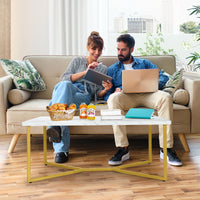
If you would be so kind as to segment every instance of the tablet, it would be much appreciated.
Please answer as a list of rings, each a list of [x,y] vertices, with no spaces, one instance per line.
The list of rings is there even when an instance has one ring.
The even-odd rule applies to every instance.
[[[102,73],[96,71],[92,69],[88,69],[88,70],[84,78],[86,80],[98,85],[102,85],[103,80],[104,81],[106,82],[111,80],[113,78],[109,76]]]

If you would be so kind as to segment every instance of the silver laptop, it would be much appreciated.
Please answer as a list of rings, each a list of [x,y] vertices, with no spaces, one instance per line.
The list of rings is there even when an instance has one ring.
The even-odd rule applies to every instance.
[[[140,69],[134,70],[123,70],[122,73],[122,89],[124,93],[141,93],[154,92],[158,90],[158,84],[159,74],[159,70],[157,69]]]

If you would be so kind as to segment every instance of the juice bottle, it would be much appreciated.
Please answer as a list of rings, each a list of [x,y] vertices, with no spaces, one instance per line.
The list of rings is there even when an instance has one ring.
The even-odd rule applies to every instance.
[[[86,103],[81,103],[80,107],[79,108],[79,118],[82,119],[87,119],[87,107]]]
[[[95,105],[93,104],[89,104],[87,107],[87,119],[90,120],[95,120]]]

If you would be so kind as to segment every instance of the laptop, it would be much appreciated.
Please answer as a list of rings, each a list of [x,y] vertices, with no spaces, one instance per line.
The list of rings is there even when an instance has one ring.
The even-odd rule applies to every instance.
[[[106,82],[111,80],[113,78],[109,76],[102,73],[96,71],[92,69],[88,69],[86,74],[84,78],[84,79],[97,85],[102,85],[103,80],[104,81]]]
[[[122,89],[124,93],[143,93],[154,92],[158,90],[158,89],[159,69],[140,69],[134,70],[123,70],[122,73]]]

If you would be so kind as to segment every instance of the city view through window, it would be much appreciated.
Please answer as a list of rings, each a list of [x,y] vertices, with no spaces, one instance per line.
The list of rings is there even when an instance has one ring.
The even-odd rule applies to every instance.
[[[199,25],[200,21],[199,19],[200,15],[189,15],[193,10],[188,10],[195,6],[199,6],[199,0],[142,0],[138,1],[134,0],[109,0],[108,7],[108,25],[107,35],[105,38],[105,55],[116,55],[116,39],[119,34],[124,33],[128,33],[135,37],[136,43],[134,53],[134,55],[157,54],[172,54],[176,56],[177,64],[179,67],[183,67],[187,70],[193,70],[193,66],[189,66],[186,64],[190,61],[186,59],[192,52],[200,52],[200,43],[196,39],[196,34],[200,29]]]

